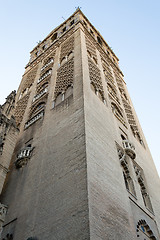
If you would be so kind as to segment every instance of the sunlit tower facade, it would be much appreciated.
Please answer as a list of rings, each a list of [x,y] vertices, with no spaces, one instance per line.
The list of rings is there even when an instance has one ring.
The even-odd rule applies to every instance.
[[[6,171],[3,175],[0,211],[0,223],[3,229],[1,239],[32,240],[94,240],[103,239],[111,240],[160,239],[160,181],[143,133],[126,87],[123,74],[119,67],[117,57],[100,34],[78,8],[75,13],[53,31],[31,51],[31,58],[27,65],[15,98],[15,105],[14,116],[16,123],[15,129],[17,136],[13,141],[15,145],[14,152],[11,148],[12,156],[5,155],[5,139],[1,150],[0,163],[4,166],[7,161]]]

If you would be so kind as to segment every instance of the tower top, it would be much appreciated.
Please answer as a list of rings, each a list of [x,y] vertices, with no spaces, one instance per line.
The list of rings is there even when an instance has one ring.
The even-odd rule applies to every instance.
[[[80,23],[83,24],[83,25],[92,36],[92,37],[97,38],[98,43],[102,46],[101,47],[105,48],[105,51],[110,52],[111,54],[115,59],[118,63],[119,59],[118,58],[113,51],[106,42],[101,35],[97,30],[90,22],[88,19],[81,10],[81,7],[77,6],[79,7],[76,7],[76,11],[67,19],[53,30],[49,33],[45,39],[39,42],[35,48],[30,52],[31,56],[31,60],[35,59],[34,53],[37,55],[35,56],[39,56],[40,54],[41,49],[43,49],[44,51],[45,45],[46,45],[48,41],[53,43],[54,42],[58,39],[59,39],[69,30],[72,25]]]

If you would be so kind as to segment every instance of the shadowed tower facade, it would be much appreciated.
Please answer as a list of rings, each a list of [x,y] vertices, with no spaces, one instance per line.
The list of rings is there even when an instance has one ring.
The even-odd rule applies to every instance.
[[[10,161],[10,165],[1,195],[0,222],[3,229],[1,239],[32,240],[98,240],[103,239],[111,240],[160,239],[160,181],[140,125],[127,90],[122,71],[120,70],[117,57],[100,34],[78,8],[75,13],[63,23],[55,29],[31,51],[31,57],[24,74],[16,95],[14,115],[19,130],[18,137],[15,141],[15,147],[11,158],[5,157],[6,161]],[[0,155],[3,156],[3,148]]]

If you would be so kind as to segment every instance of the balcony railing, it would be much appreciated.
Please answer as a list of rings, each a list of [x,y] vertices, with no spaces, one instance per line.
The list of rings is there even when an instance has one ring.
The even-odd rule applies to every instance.
[[[31,156],[31,153],[33,149],[32,147],[26,147],[22,149],[21,149],[18,155],[17,156],[17,160],[16,158],[15,164],[17,168],[20,168],[27,164],[27,163]]]
[[[25,126],[25,130],[27,128],[38,120],[43,117],[44,113],[44,110],[40,111],[42,112],[37,113],[37,115],[36,115],[27,122],[26,122]]]
[[[51,75],[51,72],[53,71],[50,70],[48,71],[44,74],[38,79],[37,83],[39,83],[43,80],[50,75]]]
[[[34,102],[46,93],[48,92],[48,88],[43,89],[39,94],[38,94],[34,96],[33,101]]]
[[[136,156],[135,149],[134,145],[128,140],[123,140],[123,143],[122,141],[124,149],[127,155],[133,159],[135,159]]]
[[[50,59],[50,61],[44,65],[41,69],[41,71],[42,71],[52,63],[53,63],[53,59]]]

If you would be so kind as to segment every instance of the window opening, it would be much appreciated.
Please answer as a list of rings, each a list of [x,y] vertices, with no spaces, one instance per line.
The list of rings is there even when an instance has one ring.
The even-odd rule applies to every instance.
[[[70,23],[70,27],[71,26],[74,24],[74,20],[73,19]]]
[[[52,42],[57,39],[57,33],[55,33],[51,38]]]
[[[102,45],[102,41],[100,37],[98,36],[97,35],[97,40],[100,45]]]

